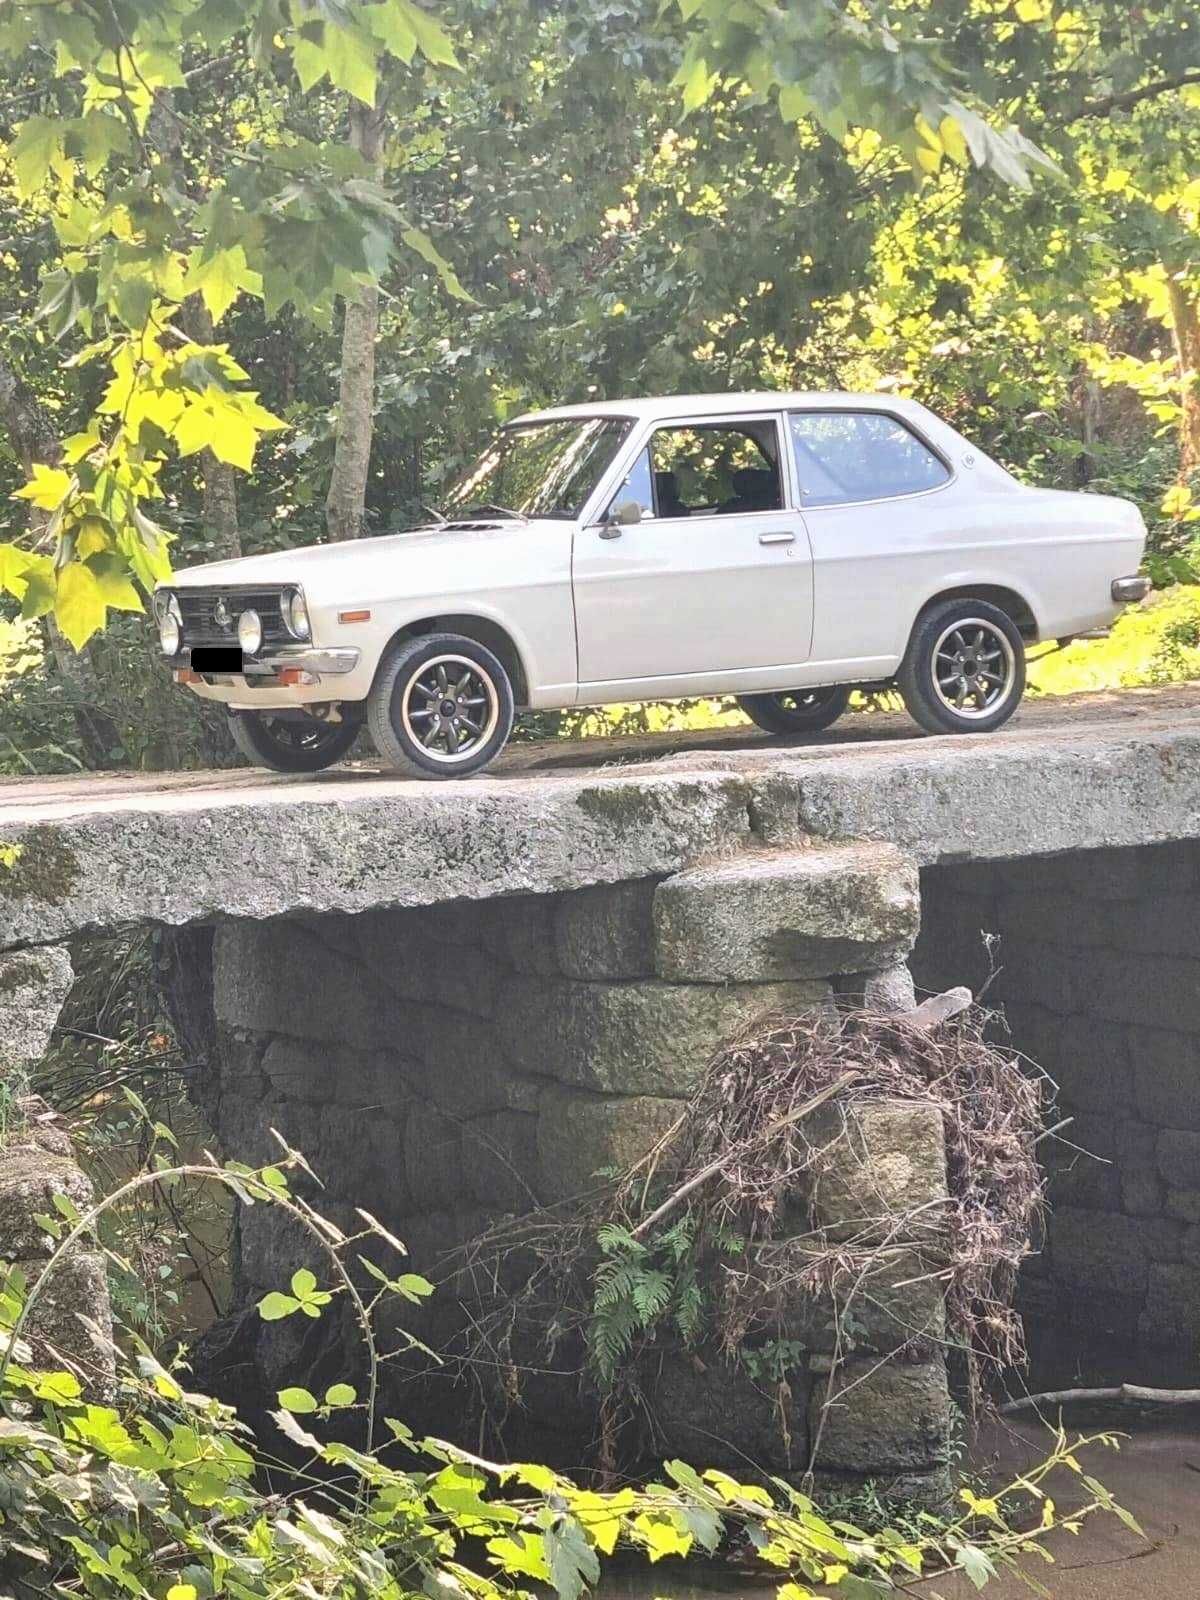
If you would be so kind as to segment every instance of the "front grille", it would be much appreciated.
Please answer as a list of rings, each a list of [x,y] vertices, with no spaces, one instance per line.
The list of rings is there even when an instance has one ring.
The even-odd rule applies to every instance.
[[[262,620],[264,645],[295,642],[283,623],[280,606],[281,585],[269,588],[255,587],[214,587],[210,588],[184,587],[175,590],[182,620],[183,645],[236,645],[238,617],[246,609],[254,609]],[[218,602],[223,600],[228,613],[228,625],[222,628],[215,615]]]

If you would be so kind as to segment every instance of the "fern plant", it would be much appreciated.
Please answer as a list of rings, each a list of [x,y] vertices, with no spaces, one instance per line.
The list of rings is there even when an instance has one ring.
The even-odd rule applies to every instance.
[[[703,1323],[704,1301],[698,1278],[695,1220],[687,1213],[672,1226],[645,1243],[619,1224],[609,1223],[600,1228],[596,1238],[603,1258],[594,1272],[592,1313],[588,1330],[589,1365],[601,1386],[610,1387],[640,1334],[649,1334],[658,1327],[672,1324],[687,1345],[695,1343]]]

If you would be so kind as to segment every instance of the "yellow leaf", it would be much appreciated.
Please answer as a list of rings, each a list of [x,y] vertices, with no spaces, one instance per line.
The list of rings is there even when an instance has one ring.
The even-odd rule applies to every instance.
[[[1017,17],[1023,22],[1032,23],[1042,20],[1048,16],[1050,11],[1050,5],[1049,0],[1017,0],[1015,8]]]
[[[826,1585],[834,1586],[840,1583],[841,1579],[848,1574],[849,1568],[844,1564],[840,1563],[828,1564],[824,1569],[823,1580]]]
[[[166,1600],[197,1600],[197,1590],[192,1584],[174,1584],[167,1591]]]
[[[97,579],[89,568],[78,562],[72,562],[63,568],[58,576],[54,608],[55,617],[61,630],[78,652],[96,632],[103,628],[106,620],[106,605]]]
[[[1106,174],[1102,186],[1102,191],[1108,193],[1121,193],[1131,188],[1132,174],[1128,169],[1112,168]]]
[[[23,499],[44,510],[53,511],[60,506],[71,489],[72,478],[65,470],[40,463],[33,463],[31,479],[20,489],[14,492],[13,498]]]
[[[211,442],[211,448],[218,459],[247,471],[251,469],[258,435],[254,427],[230,408],[225,408]]]
[[[86,517],[83,521],[76,538],[76,555],[80,560],[108,551],[111,547],[111,541],[107,525],[98,517]]]
[[[960,127],[954,118],[948,115],[941,120],[938,129],[942,144],[947,154],[956,164],[965,167],[970,163],[969,148]]]
[[[125,562],[115,552],[92,557],[85,565],[95,578],[103,602],[107,608],[133,612],[143,612],[144,606],[131,580],[129,570]]]
[[[1176,484],[1167,490],[1161,502],[1160,508],[1165,516],[1175,519],[1182,517],[1189,508],[1192,501],[1192,493],[1188,486],[1181,484]]]
[[[196,403],[187,406],[174,427],[173,438],[180,456],[188,456],[212,445],[218,426],[216,417],[206,404]]]

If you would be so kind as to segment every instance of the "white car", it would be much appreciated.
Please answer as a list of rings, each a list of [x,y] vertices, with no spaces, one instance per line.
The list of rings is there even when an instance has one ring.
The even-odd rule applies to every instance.
[[[897,685],[913,718],[931,733],[982,732],[1001,726],[1024,692],[1026,645],[1100,630],[1151,586],[1138,572],[1146,531],[1137,507],[1116,497],[1029,488],[916,402],[881,395],[762,393],[658,398],[569,406],[523,416],[504,428],[428,525],[396,535],[286,551],[184,570],[154,596],[161,645],[180,683],[228,708],[236,742],[251,761],[289,772],[321,770],[346,754],[364,722],[381,756],[408,775],[446,779],[479,771],[504,748],[517,710],[733,694],[757,725],[777,735],[824,729],[845,709],[852,686]]]

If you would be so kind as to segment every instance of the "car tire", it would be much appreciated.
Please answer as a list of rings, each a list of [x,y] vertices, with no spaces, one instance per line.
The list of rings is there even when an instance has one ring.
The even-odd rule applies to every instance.
[[[463,778],[482,769],[498,755],[509,738],[514,716],[514,695],[507,671],[496,655],[477,641],[456,634],[440,633],[409,638],[392,647],[381,664],[367,702],[367,725],[378,753],[390,765],[407,776],[429,779]]]
[[[1000,727],[1013,715],[1023,696],[1026,678],[1024,642],[1012,618],[997,606],[983,601],[956,599],[934,604],[919,616],[896,680],[910,716],[930,733],[986,733]]]
[[[737,696],[737,703],[756,725],[767,732],[782,735],[823,730],[832,725],[846,710],[851,692],[850,686],[836,685],[827,687],[802,689],[777,693]]]
[[[276,771],[292,773],[308,773],[320,771],[334,764],[347,754],[356,740],[361,722],[348,720],[336,723],[325,723],[312,718],[284,718],[267,713],[244,712],[230,715],[228,719],[231,736],[237,748],[252,766],[264,766]]]

